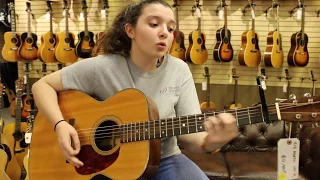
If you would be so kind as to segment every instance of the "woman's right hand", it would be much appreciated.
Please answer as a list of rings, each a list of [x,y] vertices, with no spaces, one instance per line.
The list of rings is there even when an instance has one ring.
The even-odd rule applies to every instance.
[[[75,130],[73,126],[66,122],[68,121],[64,121],[60,123],[59,123],[56,128],[55,130],[57,135],[59,146],[61,150],[67,161],[71,163],[73,165],[78,168],[81,166],[83,166],[83,162],[80,161],[76,156],[80,151],[80,143],[77,131]],[[71,146],[74,145],[74,147]]]

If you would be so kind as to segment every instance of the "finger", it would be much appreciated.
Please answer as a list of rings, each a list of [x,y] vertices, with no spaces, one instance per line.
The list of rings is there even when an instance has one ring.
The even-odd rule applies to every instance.
[[[231,114],[229,113],[222,113],[217,116],[220,120],[221,120],[222,124],[227,125],[235,123],[236,121],[235,117]]]
[[[73,150],[74,151],[72,147],[71,146],[70,139],[69,137],[64,139],[61,141],[61,147],[66,156],[66,157],[75,156],[72,154],[74,154]]]
[[[75,153],[72,155],[77,155],[80,151],[80,143],[79,138],[77,132],[73,132],[72,134],[71,132],[71,136],[73,144],[75,149],[73,149],[73,153]]]
[[[209,120],[212,124],[214,129],[216,130],[220,128],[221,124],[222,124],[220,118],[218,117],[210,117]]]
[[[71,157],[69,157],[68,162],[75,166],[75,167],[80,168],[78,167],[83,166],[83,162],[80,161],[77,157],[73,156]]]

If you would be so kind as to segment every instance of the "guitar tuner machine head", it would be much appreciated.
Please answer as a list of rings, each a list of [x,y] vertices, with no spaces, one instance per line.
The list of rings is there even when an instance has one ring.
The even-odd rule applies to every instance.
[[[290,94],[289,97],[289,99],[293,99],[296,100],[296,95],[294,94]]]

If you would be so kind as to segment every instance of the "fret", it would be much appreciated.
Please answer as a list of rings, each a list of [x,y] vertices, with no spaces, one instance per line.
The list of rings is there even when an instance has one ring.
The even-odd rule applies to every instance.
[[[181,126],[181,117],[179,117],[179,124],[180,132],[180,136],[182,134],[181,129],[182,131]]]
[[[137,134],[137,131],[136,126],[137,122],[133,123],[135,124],[134,129],[134,141],[137,141],[137,136],[136,138]]]
[[[198,132],[198,129],[197,120],[198,122],[197,118],[197,114],[195,114],[195,122],[196,132]]]
[[[155,127],[156,121],[153,121],[153,126],[154,124],[153,128],[154,126],[154,138],[157,138],[155,136],[156,132],[156,128]]]
[[[263,122],[265,122],[265,120],[263,114],[262,106],[260,104],[260,108]]]
[[[131,143],[133,139],[132,134],[133,133],[132,128],[133,123],[131,123],[130,126],[130,131],[131,141]]]
[[[187,117],[187,127],[188,131],[187,129],[188,135],[190,132],[189,124],[188,115]]]
[[[174,129],[175,131],[174,125],[174,121],[172,116],[171,120],[172,118],[172,133],[173,137],[175,134]]]
[[[140,122],[138,122],[139,126],[138,128],[139,138],[138,140],[140,141],[141,139],[141,135],[140,126]]]
[[[168,137],[168,133],[167,124],[167,118],[165,118],[165,125],[166,133],[166,137]]]
[[[249,124],[252,124],[250,114],[250,108],[248,106],[247,110],[248,114]]]
[[[162,124],[162,120],[160,118],[159,123],[159,133],[160,139],[162,137],[162,133],[161,128]]]
[[[126,128],[126,142],[129,142],[129,125],[127,123]]]
[[[237,108],[235,108],[236,119],[237,121],[237,126],[239,126],[239,121],[237,112]]]
[[[150,121],[147,122],[148,126],[147,132],[148,130],[148,134],[149,140],[151,138],[150,133]]]

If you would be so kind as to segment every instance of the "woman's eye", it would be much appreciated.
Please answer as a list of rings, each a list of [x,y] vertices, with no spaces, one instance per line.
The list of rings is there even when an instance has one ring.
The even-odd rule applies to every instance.
[[[169,28],[168,30],[169,32],[173,32],[175,30],[173,28]]]
[[[157,27],[158,25],[159,24],[150,23],[149,25],[152,27]]]

